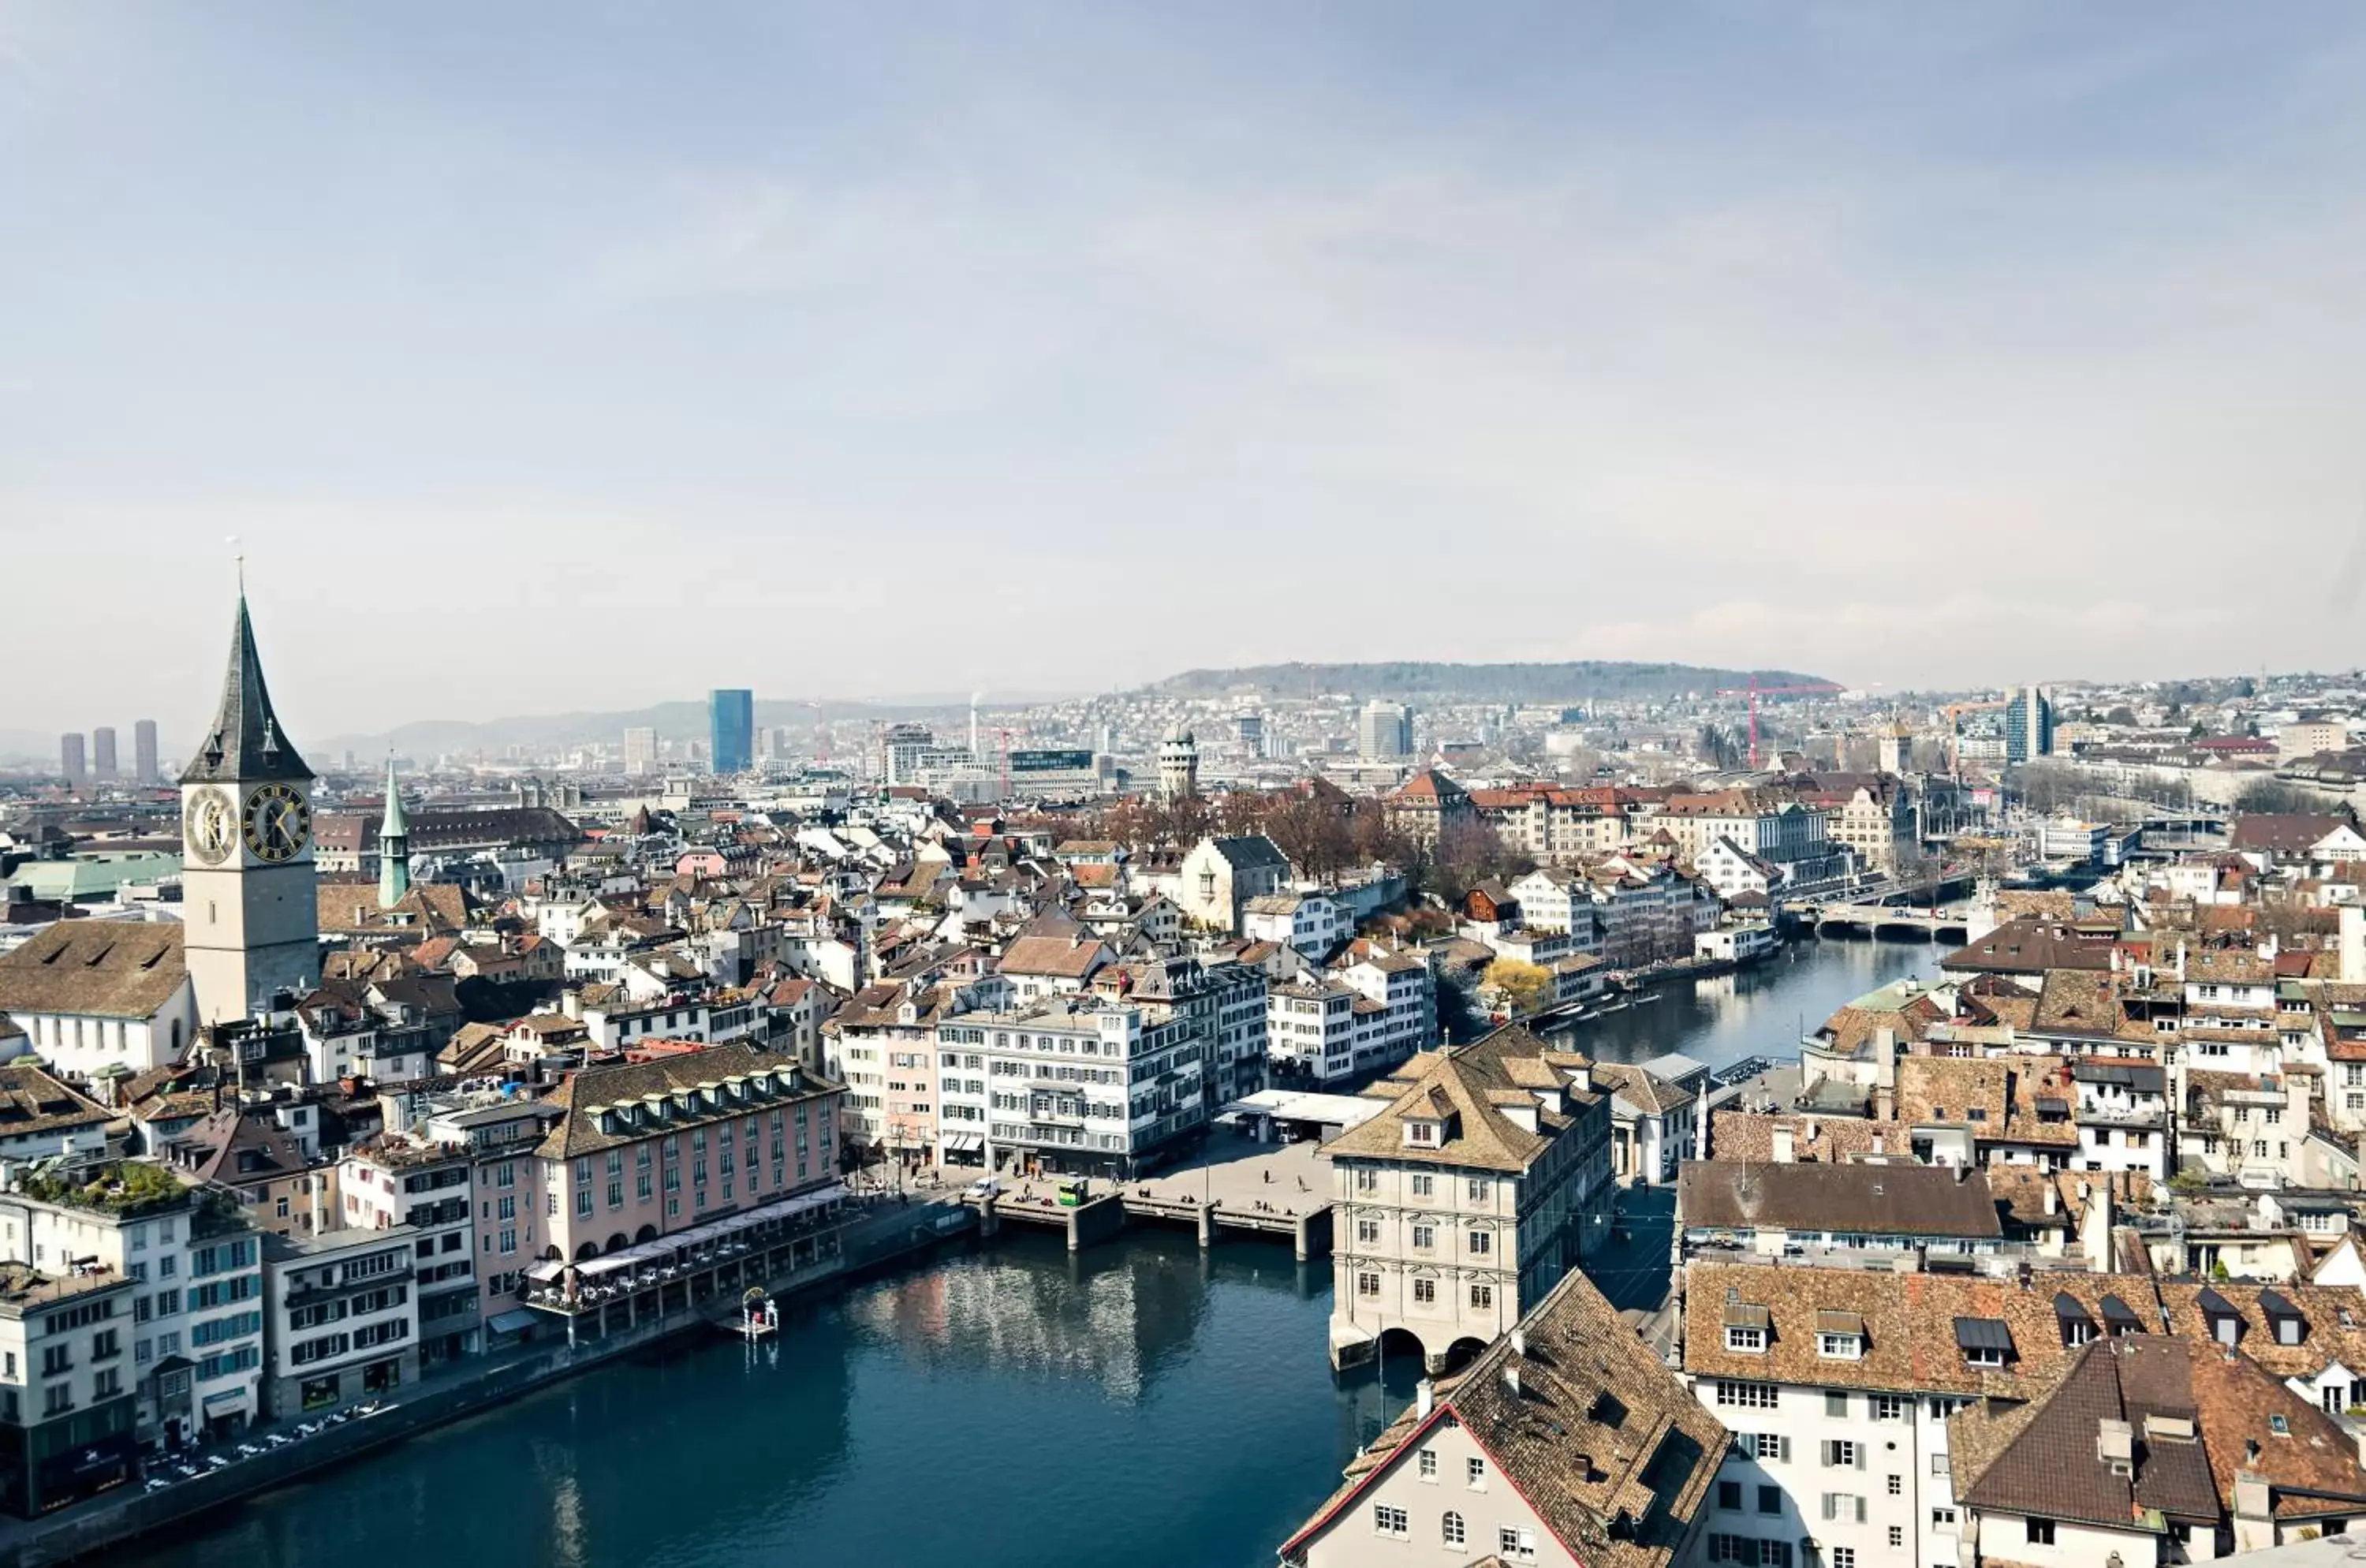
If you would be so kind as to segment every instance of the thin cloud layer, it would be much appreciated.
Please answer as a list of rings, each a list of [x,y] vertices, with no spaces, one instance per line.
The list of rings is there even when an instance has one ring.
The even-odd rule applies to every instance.
[[[2219,8],[934,8],[926,16],[747,6],[548,17],[285,6],[220,15],[37,3],[0,18],[0,504],[20,645],[76,649],[52,677],[10,690],[0,727],[66,728],[203,707],[238,532],[290,720],[323,731],[663,700],[729,682],[772,694],[1091,688],[1201,664],[1272,659],[1614,657],[1791,665],[1884,687],[2352,663],[2366,488],[2356,421],[2366,356],[2366,22],[2346,6],[2285,7],[2272,29]]]

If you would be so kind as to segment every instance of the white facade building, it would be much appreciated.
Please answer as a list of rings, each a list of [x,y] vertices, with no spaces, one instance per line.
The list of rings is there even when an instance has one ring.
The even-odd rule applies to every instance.
[[[1128,1177],[1150,1155],[1206,1123],[1205,1045],[1188,1018],[1089,997],[1049,998],[1020,1012],[970,1012],[941,1021],[934,1031],[940,1101],[937,1159],[1014,1170]]]

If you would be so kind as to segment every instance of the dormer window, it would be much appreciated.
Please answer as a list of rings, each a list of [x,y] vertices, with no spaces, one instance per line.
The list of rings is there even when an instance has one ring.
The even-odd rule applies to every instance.
[[[1817,1315],[1818,1353],[1820,1358],[1853,1361],[1862,1359],[1865,1348],[1865,1330],[1862,1317],[1856,1314],[1834,1311],[1820,1311]]]
[[[1730,1351],[1762,1355],[1767,1348],[1771,1325],[1768,1311],[1764,1306],[1742,1303],[1734,1295],[1729,1295],[1723,1315],[1726,1348]]]
[[[2219,1343],[2230,1347],[2238,1344],[2242,1329],[2242,1319],[2234,1305],[2213,1289],[2205,1287],[2196,1297],[2196,1306],[2203,1317],[2210,1337]]]
[[[2274,1342],[2282,1346],[2299,1346],[2305,1337],[2306,1324],[2299,1310],[2290,1300],[2272,1289],[2262,1289],[2258,1299],[2262,1313],[2268,1319]]]
[[[2053,1303],[2063,1343],[2066,1347],[2075,1348],[2086,1344],[2097,1337],[2096,1325],[2081,1303],[2066,1292],[2056,1294]]]
[[[1411,1145],[1431,1147],[1438,1146],[1442,1142],[1442,1123],[1430,1120],[1411,1120],[1404,1122],[1406,1142]]]
[[[1956,1340],[1967,1366],[1977,1368],[2002,1368],[2012,1347],[2007,1325],[2000,1320],[1956,1317],[1954,1325]]]

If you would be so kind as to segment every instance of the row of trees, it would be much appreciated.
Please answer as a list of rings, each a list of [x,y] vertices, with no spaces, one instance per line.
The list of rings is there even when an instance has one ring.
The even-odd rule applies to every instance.
[[[1334,791],[1285,789],[1272,792],[1242,791],[1169,801],[1134,798],[1090,816],[1082,836],[1116,840],[1137,850],[1163,844],[1188,847],[1211,833],[1267,836],[1307,876],[1330,877],[1378,862],[1404,870],[1412,891],[1454,902],[1482,880],[1515,878],[1535,868],[1534,859],[1506,846],[1493,829],[1476,821],[1456,825],[1432,841],[1403,831],[1375,799],[1346,797]]]

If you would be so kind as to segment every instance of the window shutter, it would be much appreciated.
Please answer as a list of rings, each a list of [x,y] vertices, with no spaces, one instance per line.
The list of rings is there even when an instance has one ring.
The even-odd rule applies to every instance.
[[[1854,1499],[1855,1506],[1855,1522],[1861,1524],[1865,1523],[1866,1518],[1866,1503],[1865,1497],[1859,1496]]]
[[[1830,1439],[1823,1439],[1820,1445],[1820,1462],[1825,1467],[1831,1467],[1835,1463],[1834,1456],[1835,1443]]]
[[[1866,1468],[1867,1451],[1869,1444],[1860,1441],[1853,1444],[1854,1464],[1856,1469],[1863,1470]]]
[[[1780,1461],[1787,1462],[1791,1458],[1791,1438],[1787,1435],[1778,1438],[1778,1457]]]
[[[1836,1518],[1836,1495],[1831,1494],[1823,1494],[1821,1500],[1821,1513],[1823,1519],[1829,1522]]]

